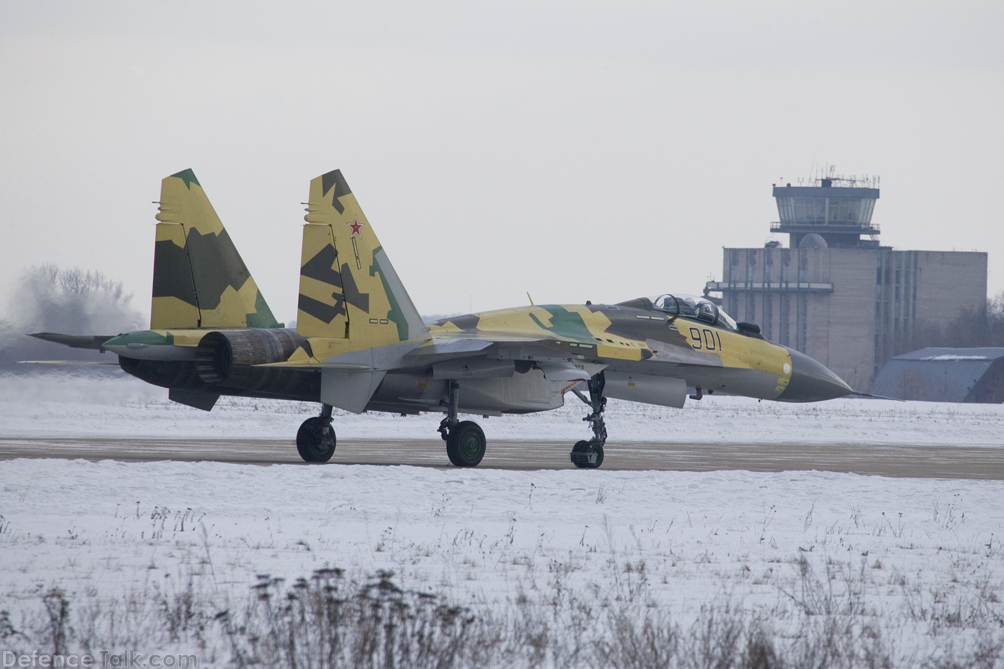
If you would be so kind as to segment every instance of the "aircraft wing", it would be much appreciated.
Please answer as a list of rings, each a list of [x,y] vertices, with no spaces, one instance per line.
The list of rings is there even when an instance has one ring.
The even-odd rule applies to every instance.
[[[72,335],[56,333],[43,332],[39,333],[29,333],[29,336],[47,341],[64,345],[73,348],[104,351],[103,344],[114,337],[114,335]],[[78,360],[24,360],[16,362],[19,364],[65,366],[119,366],[118,362],[109,362]]]
[[[29,336],[47,341],[65,345],[72,348],[101,350],[104,343],[116,335],[73,335],[44,332],[39,333],[30,333]]]

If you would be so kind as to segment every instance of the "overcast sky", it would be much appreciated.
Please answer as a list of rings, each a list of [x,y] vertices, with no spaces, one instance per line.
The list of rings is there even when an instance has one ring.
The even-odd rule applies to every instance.
[[[536,303],[614,302],[660,292],[701,292],[706,280],[722,276],[722,247],[762,246],[777,215],[770,185],[807,179],[813,169],[831,163],[841,175],[880,175],[882,192],[872,220],[882,227],[881,242],[899,249],[989,251],[990,295],[1004,290],[1004,239],[1001,190],[1004,138],[1004,2],[632,2],[298,2],[57,2],[0,0],[0,284],[6,293],[25,266],[46,262],[97,270],[123,281],[136,306],[148,314],[156,206],[162,177],[193,168],[279,320],[295,318],[302,215],[310,178],[341,168],[421,313],[452,313],[526,304],[528,290]]]

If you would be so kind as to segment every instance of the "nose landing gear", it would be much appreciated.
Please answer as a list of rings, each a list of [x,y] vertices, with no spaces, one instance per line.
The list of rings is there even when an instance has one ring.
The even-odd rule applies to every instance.
[[[322,411],[320,416],[310,418],[303,422],[298,430],[296,439],[297,449],[303,460],[310,463],[323,463],[331,459],[336,447],[336,434],[331,424],[332,405],[322,404]]]
[[[593,433],[593,439],[580,441],[574,445],[570,454],[571,461],[577,468],[598,468],[602,464],[604,456],[603,449],[607,436],[603,414],[607,400],[602,394],[606,382],[602,371],[588,381],[589,396],[588,400],[579,390],[573,390],[577,397],[591,407],[591,413],[582,419],[590,423]]]

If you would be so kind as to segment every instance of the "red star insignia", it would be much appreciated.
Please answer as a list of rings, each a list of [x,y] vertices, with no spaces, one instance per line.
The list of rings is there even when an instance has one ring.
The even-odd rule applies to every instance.
[[[354,217],[354,221],[347,224],[351,230],[350,237],[361,237],[361,229],[364,224],[358,222],[357,217]]]

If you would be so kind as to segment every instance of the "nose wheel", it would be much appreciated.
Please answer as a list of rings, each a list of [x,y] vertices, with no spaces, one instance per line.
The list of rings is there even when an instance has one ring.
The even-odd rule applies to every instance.
[[[571,461],[577,468],[599,468],[604,460],[604,453],[603,449],[607,436],[603,414],[607,400],[602,394],[606,382],[602,371],[588,381],[589,396],[588,400],[579,390],[573,390],[576,396],[591,407],[591,413],[582,419],[590,423],[593,433],[593,439],[580,441],[574,445],[570,454]]]
[[[298,452],[303,460],[310,463],[324,463],[331,459],[336,447],[336,435],[331,423],[332,406],[324,404],[320,416],[310,418],[302,423],[297,433],[296,442]]]
[[[576,443],[573,447],[570,456],[572,463],[579,468],[597,468],[601,466],[604,458],[603,446],[587,440],[583,440]]]
[[[446,403],[447,415],[440,424],[439,431],[446,443],[448,457],[453,465],[459,467],[475,467],[480,463],[484,456],[486,449],[486,441],[484,433],[478,424],[472,421],[457,422],[457,415],[459,403],[459,384],[455,381],[450,381],[448,398]]]

